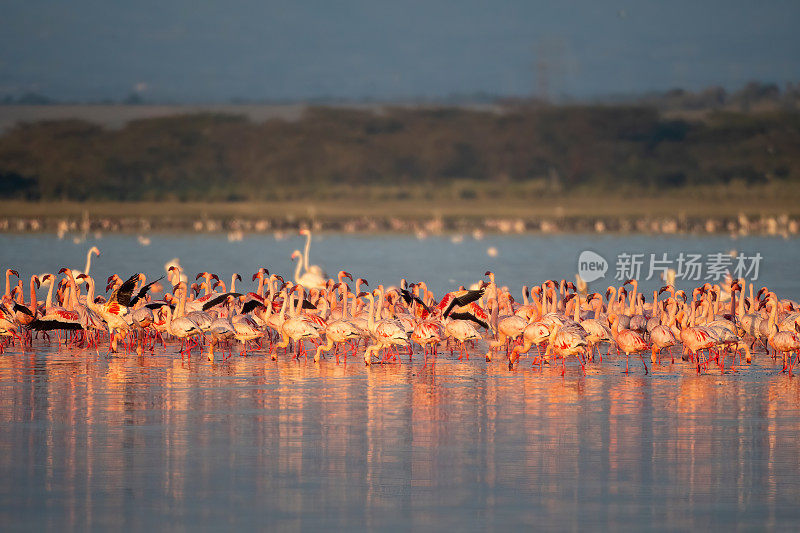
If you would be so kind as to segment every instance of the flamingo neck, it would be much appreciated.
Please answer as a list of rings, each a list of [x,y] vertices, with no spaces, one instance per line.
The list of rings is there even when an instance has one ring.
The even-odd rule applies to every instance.
[[[348,311],[347,304],[348,292],[345,286],[340,287],[342,300],[342,310],[341,319],[342,321],[347,320],[348,316],[347,317]]]
[[[51,308],[53,289],[54,291],[55,281],[55,277],[50,277],[51,281],[50,286],[48,289],[48,291],[46,299],[45,308],[47,309]]]
[[[311,235],[310,231],[306,231],[306,241],[304,249],[303,258],[302,256],[304,270],[307,272],[309,271],[309,255],[311,239]]]
[[[29,309],[34,313],[38,303],[36,295],[36,290],[35,277],[32,275],[30,285],[30,305]]]
[[[296,266],[294,274],[295,282],[298,282],[300,277],[300,273],[303,261],[303,257],[301,254],[300,256]]]
[[[181,295],[179,301],[178,307],[176,311],[176,317],[180,316],[184,316],[185,312],[185,308],[187,296],[187,288],[185,282],[179,282],[179,290]]]
[[[305,292],[303,286],[297,285],[298,289],[295,289],[298,294],[297,299],[298,299],[296,308],[294,312],[295,316],[301,316],[302,310],[303,302],[305,298]]]
[[[368,328],[370,331],[374,329],[375,321],[374,315],[375,309],[374,295],[368,293],[367,298],[369,299],[370,305],[368,319]]]

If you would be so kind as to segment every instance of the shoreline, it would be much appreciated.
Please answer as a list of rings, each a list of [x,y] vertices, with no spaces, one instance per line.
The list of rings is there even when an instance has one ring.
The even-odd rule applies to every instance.
[[[771,213],[736,210],[737,203],[713,206],[712,213],[704,213],[704,203],[696,201],[675,215],[664,209],[665,199],[642,198],[628,204],[628,212],[618,211],[619,200],[610,198],[607,202],[586,198],[552,199],[540,203],[498,200],[494,202],[474,201],[450,203],[442,201],[404,202],[400,201],[374,202],[355,208],[351,202],[336,201],[326,202],[150,203],[96,203],[0,201],[0,233],[93,233],[97,232],[146,234],[150,232],[225,233],[234,238],[249,233],[265,233],[297,230],[306,227],[318,232],[351,233],[391,233],[425,235],[468,233],[479,234],[713,234],[782,236],[787,237],[800,234],[800,214],[796,209],[773,209]]]

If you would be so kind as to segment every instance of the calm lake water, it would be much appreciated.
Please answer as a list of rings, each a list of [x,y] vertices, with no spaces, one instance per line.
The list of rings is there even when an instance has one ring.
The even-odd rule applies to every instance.
[[[262,352],[213,364],[198,356],[182,361],[172,345],[143,356],[113,356],[38,342],[31,351],[8,350],[0,359],[0,521],[3,530],[168,529],[288,528],[484,530],[520,526],[578,529],[793,528],[800,517],[800,378],[780,374],[780,365],[760,352],[751,366],[723,374],[713,368],[699,377],[689,363],[664,361],[645,376],[638,359],[624,375],[624,359],[615,357],[587,366],[586,377],[573,360],[562,378],[559,367],[532,368],[528,359],[512,372],[499,360],[489,364],[476,356],[465,362],[443,353],[434,367],[423,368],[420,354],[413,363],[364,366],[356,360],[340,365],[281,357],[274,363]],[[574,275],[579,252],[588,248],[608,258],[612,278],[616,253],[742,252],[762,254],[760,282],[777,289],[780,297],[800,298],[795,266],[800,258],[797,240],[680,237],[558,236],[495,237],[452,243],[449,237],[420,240],[405,237],[327,235],[312,245],[311,259],[332,273],[343,267],[375,284],[424,279],[436,291],[480,279],[487,268],[496,271],[498,281],[517,290],[524,283]],[[0,235],[1,267],[16,267],[22,275],[82,266],[88,245],[97,244],[103,252],[91,269],[98,279],[112,272],[160,275],[165,261],[177,255],[190,274],[207,269],[226,276],[237,270],[248,278],[260,265],[282,273],[291,272],[290,252],[304,243],[300,238],[251,237],[235,243],[218,236],[152,235],[152,245],[142,248],[134,237],[112,236],[78,245],[49,236]],[[499,252],[493,259],[485,253],[491,245]],[[608,279],[592,287],[604,290]]]

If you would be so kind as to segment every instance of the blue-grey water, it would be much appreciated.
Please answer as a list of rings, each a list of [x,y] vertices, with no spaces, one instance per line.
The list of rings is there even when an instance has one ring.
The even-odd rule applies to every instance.
[[[470,361],[459,361],[446,350],[434,367],[424,367],[418,353],[413,363],[362,366],[356,358],[338,366],[330,359],[319,363],[282,356],[275,363],[262,351],[213,363],[195,355],[189,362],[175,355],[175,344],[144,355],[106,355],[36,340],[32,350],[9,349],[0,359],[0,524],[3,530],[171,529],[341,529],[495,530],[507,527],[689,530],[698,528],[793,529],[800,516],[800,384],[763,353],[735,372],[713,369],[699,376],[690,364],[666,359],[646,376],[637,360],[625,376],[623,360],[614,356],[588,366],[585,377],[573,360],[562,378],[559,368],[534,369],[526,359],[512,372],[500,361],[485,363],[477,346]],[[418,240],[412,237],[325,235],[312,245],[311,260],[333,273],[342,267],[375,283],[393,284],[401,277],[427,281],[435,291],[477,280],[489,268],[509,287],[574,275],[579,252],[588,248],[607,258],[613,275],[616,253],[742,252],[763,254],[759,283],[775,288],[781,297],[799,298],[800,290],[794,271],[800,255],[796,240],[705,237],[535,236],[496,237],[452,243],[449,236]],[[23,276],[83,264],[87,247],[95,243],[103,252],[91,268],[98,280],[112,272],[161,274],[164,262],[176,255],[190,274],[203,270],[250,275],[261,265],[285,274],[291,272],[290,253],[304,244],[300,238],[251,237],[234,243],[221,236],[151,235],[151,246],[140,246],[134,236],[110,236],[79,244],[49,236],[2,235],[0,267],[16,267]],[[612,280],[595,283],[602,290]]]

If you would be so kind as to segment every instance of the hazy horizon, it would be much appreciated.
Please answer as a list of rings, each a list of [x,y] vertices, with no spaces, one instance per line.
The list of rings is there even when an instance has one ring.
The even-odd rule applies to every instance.
[[[468,1],[386,3],[355,0],[331,3],[314,0],[285,5],[243,0],[222,4],[184,0],[114,4],[84,0],[68,3],[36,0],[6,4],[0,24],[0,98],[34,92],[62,101],[120,100],[132,94],[157,102],[305,101],[323,98],[357,101],[444,99],[451,95],[536,96],[577,99],[639,94],[678,87],[693,91],[714,85],[735,91],[751,80],[783,84],[800,80],[800,63],[796,58],[800,37],[794,27],[800,13],[800,4],[789,2],[706,2],[698,6],[691,2],[598,2],[575,0],[562,4],[515,1],[492,3]]]

